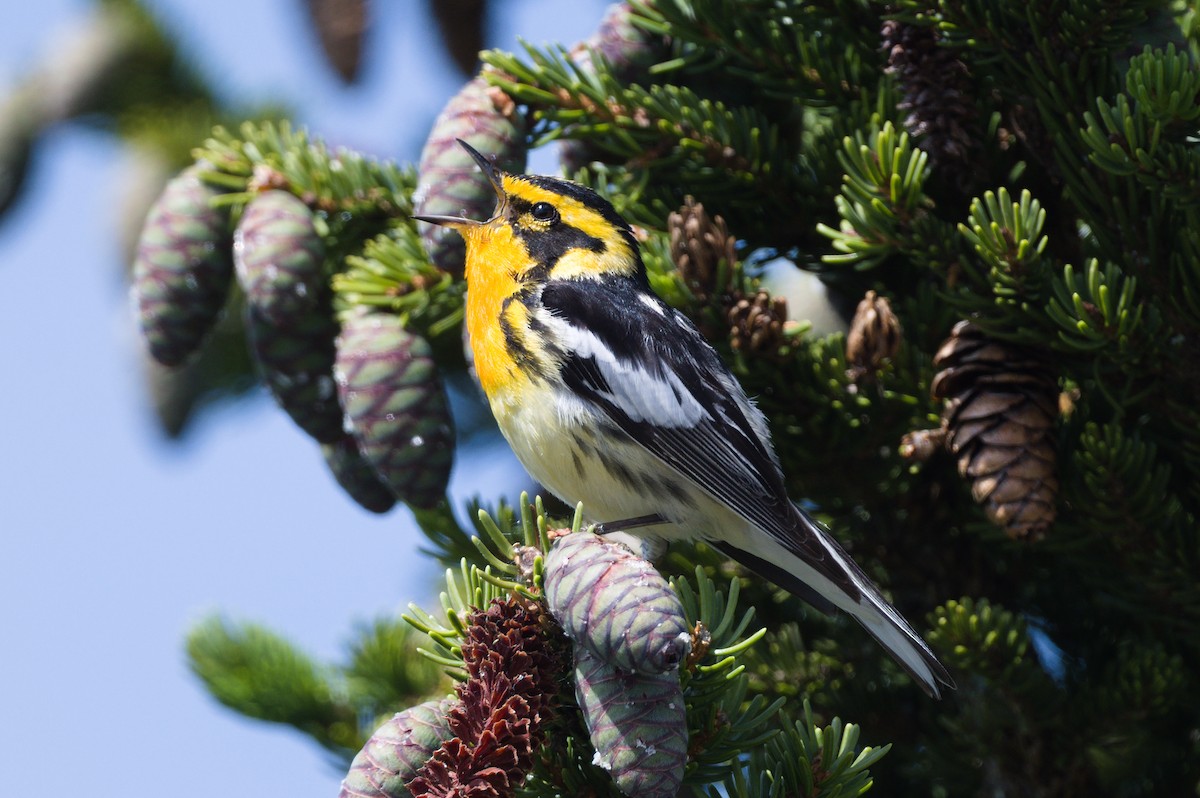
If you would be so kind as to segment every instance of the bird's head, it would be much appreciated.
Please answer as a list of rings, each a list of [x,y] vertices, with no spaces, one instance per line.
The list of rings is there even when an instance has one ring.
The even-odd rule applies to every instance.
[[[459,140],[460,145],[471,155],[493,187],[498,201],[492,217],[484,221],[451,216],[413,216],[419,220],[456,229],[467,241],[468,281],[474,268],[484,269],[505,268],[520,280],[579,279],[599,279],[612,276],[637,276],[643,269],[633,231],[612,205],[593,190],[568,180],[544,176],[506,174],[468,144]]]

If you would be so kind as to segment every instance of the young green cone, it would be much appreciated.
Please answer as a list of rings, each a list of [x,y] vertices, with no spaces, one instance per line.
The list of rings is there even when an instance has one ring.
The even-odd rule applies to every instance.
[[[178,366],[197,348],[216,320],[228,294],[232,273],[227,211],[213,207],[209,201],[220,193],[199,179],[199,166],[191,166],[171,180],[151,208],[139,239],[133,270],[133,291],[142,332],[152,358],[167,366]]]
[[[596,752],[593,762],[608,771],[621,792],[630,798],[675,798],[679,791],[687,761],[688,733],[684,700],[678,674],[672,671],[659,674],[635,674],[621,671],[593,654],[587,647],[576,646],[574,652],[576,697]]]
[[[348,435],[344,435],[335,442],[321,444],[321,451],[326,463],[339,485],[361,506],[368,511],[379,514],[388,512],[396,503],[396,498],[388,487],[382,482],[372,466],[363,458],[353,437]]]
[[[410,794],[405,785],[444,742],[454,736],[449,727],[448,714],[456,702],[450,697],[425,702],[397,714],[377,729],[354,759],[340,789],[339,798],[408,798]]]
[[[279,325],[267,319],[255,305],[247,302],[245,316],[248,345],[261,370],[264,382],[281,407],[305,432],[322,444],[335,442],[343,436],[343,415],[339,405],[333,379],[334,343],[338,328],[331,316],[318,310],[298,317],[286,325]]]
[[[596,31],[586,39],[572,47],[570,54],[571,60],[582,69],[588,72],[596,72],[596,67],[593,61],[593,52],[601,56],[611,67],[614,75],[623,83],[644,83],[652,65],[666,57],[669,51],[664,39],[634,24],[632,20],[633,10],[628,2],[617,2],[608,7]]]
[[[690,651],[691,639],[680,601],[668,582],[649,563],[620,545],[588,532],[579,532],[560,537],[547,556],[545,566],[544,589],[550,612],[576,646],[586,648],[601,661],[622,671],[651,674],[675,670]]]
[[[350,428],[362,454],[398,498],[415,507],[430,508],[443,498],[453,459],[454,433],[448,406],[428,342],[405,329],[401,318],[391,313],[358,311],[346,315],[336,343],[335,375],[338,394]]]
[[[446,106],[435,122],[422,152],[418,166],[419,182],[413,197],[417,215],[449,215],[481,220],[489,218],[496,204],[496,194],[489,181],[472,158],[456,141],[462,139],[479,151],[493,156],[496,167],[508,172],[524,172],[527,151],[524,121],[512,100],[499,89],[490,86],[482,76],[477,76],[462,87]],[[418,230],[433,265],[460,276],[464,271],[465,243],[458,233],[447,227],[418,222]]]
[[[612,73],[621,83],[646,85],[651,65],[668,57],[669,50],[663,37],[652,33],[632,23],[633,10],[628,2],[617,2],[608,7],[597,29],[586,39],[575,44],[569,54],[571,61],[585,73],[593,74],[598,70],[592,54],[600,56],[608,63]],[[595,160],[605,160],[606,154],[592,142],[564,137],[560,144],[559,160],[568,176]]]
[[[273,190],[258,195],[248,203],[234,234],[233,249],[237,276],[250,302],[266,318],[278,324],[286,324],[311,311],[317,303],[320,291],[319,284],[324,256],[324,244],[314,225],[314,215],[304,202],[286,191]]]

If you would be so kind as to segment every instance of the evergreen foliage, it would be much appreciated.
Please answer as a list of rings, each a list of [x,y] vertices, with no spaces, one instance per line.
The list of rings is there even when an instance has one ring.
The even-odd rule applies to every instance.
[[[557,45],[483,54],[482,78],[512,100],[528,125],[528,148],[569,141],[573,175],[609,197],[638,228],[653,286],[706,330],[770,420],[792,495],[822,517],[947,663],[959,690],[933,703],[845,616],[826,617],[733,568],[703,545],[677,547],[661,562],[698,637],[680,674],[690,739],[684,792],[716,796],[858,795],[878,781],[886,795],[1183,795],[1200,789],[1200,255],[1200,27],[1194,4],[1161,0],[997,3],[980,0],[634,0],[628,17],[657,53],[653,64],[615,63],[599,45],[584,63],[577,50]],[[263,187],[292,191],[317,212],[333,317],[367,305],[429,339],[440,371],[461,372],[462,280],[430,262],[411,219],[415,172],[352,153],[335,153],[284,125],[257,124],[234,135],[220,129],[194,154],[235,213]],[[188,641],[192,665],[218,699],[245,714],[296,726],[348,762],[382,715],[446,693],[445,685],[406,662],[413,641],[392,622],[363,633],[349,666],[320,667],[265,630],[209,621]],[[411,610],[430,660],[464,680],[462,643],[472,614],[512,595],[538,602],[552,518],[523,497],[464,531],[444,504],[416,513],[435,555],[449,567],[440,611]],[[987,485],[936,443],[975,422],[1010,421],[996,386],[1019,398],[1032,370],[1057,398],[1036,478],[1056,481],[1040,540],[1011,538],[986,509]],[[763,263],[818,273],[843,313],[870,291],[888,300],[903,333],[866,378],[851,360],[843,333],[817,334],[796,319],[763,351],[737,344],[746,327],[778,312]],[[616,794],[565,689],[553,730],[515,794]],[[703,290],[679,272],[668,219],[699,204],[722,219],[737,263],[722,237],[711,257],[721,276]],[[998,352],[981,381],[976,365],[934,361],[957,322],[965,321]],[[977,418],[953,414],[930,391],[939,378],[986,393]],[[970,457],[1004,473],[995,441],[985,436]],[[925,431],[933,442],[914,458],[910,436]],[[1013,462],[1026,462],[1030,447],[1007,441]]]

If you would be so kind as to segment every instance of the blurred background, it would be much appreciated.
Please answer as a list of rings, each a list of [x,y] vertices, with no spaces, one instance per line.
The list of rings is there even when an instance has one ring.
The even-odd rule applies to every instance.
[[[247,115],[285,115],[323,140],[384,158],[414,163],[437,111],[467,78],[477,2],[443,2],[459,58],[439,34],[430,9],[441,0],[369,2],[361,39],[352,15],[359,2],[190,0],[123,1],[44,0],[10,9],[0,32],[0,378],[0,796],[77,791],[96,796],[334,796],[343,773],[297,732],[244,720],[214,703],[186,668],[182,640],[189,625],[212,612],[269,625],[321,659],[338,661],[353,625],[402,610],[410,601],[428,604],[437,592],[417,551],[421,539],[405,509],[375,517],[358,508],[333,481],[313,444],[259,388],[241,382],[218,394],[155,403],[129,304],[125,270],[145,209],[213,116],[235,122]],[[520,38],[571,43],[593,31],[606,3],[508,0],[491,3],[481,21],[482,46],[515,49]],[[485,431],[473,435],[470,445],[489,448],[482,467],[454,474],[450,493],[460,505],[486,485],[489,496],[524,480],[515,459]],[[320,7],[336,12],[324,24],[327,33],[345,23],[362,50],[325,53],[317,34]],[[138,25],[114,28],[112,19],[133,9]],[[554,163],[543,153],[530,170],[551,172]]]

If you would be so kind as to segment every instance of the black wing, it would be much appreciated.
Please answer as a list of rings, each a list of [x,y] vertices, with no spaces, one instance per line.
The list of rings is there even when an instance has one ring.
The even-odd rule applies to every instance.
[[[772,536],[857,600],[860,591],[846,572],[829,558],[815,525],[788,499],[783,477],[759,416],[734,378],[693,324],[631,279],[616,284],[587,281],[551,281],[544,286],[540,303],[565,325],[563,379],[576,394],[600,408],[613,423],[659,459],[678,470],[693,483]],[[809,589],[796,590],[797,580],[753,555],[717,541],[713,543],[748,566],[826,609],[830,605]]]

